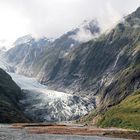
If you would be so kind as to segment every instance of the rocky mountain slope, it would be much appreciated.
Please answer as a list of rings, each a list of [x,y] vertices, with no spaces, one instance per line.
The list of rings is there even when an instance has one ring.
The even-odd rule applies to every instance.
[[[6,72],[1,69],[0,70],[0,123],[7,123],[24,122],[29,122],[29,120],[28,120],[20,109],[19,104],[19,100],[21,97],[21,90],[15,83],[12,79]]]
[[[107,43],[102,46],[108,48],[112,48],[110,51],[108,61],[112,56],[112,54],[116,53],[116,59],[114,59],[114,63],[110,63],[110,67],[106,69],[99,83],[100,87],[97,93],[100,97],[100,102],[99,107],[88,115],[82,118],[80,121],[92,124],[97,124],[103,127],[108,127],[112,126],[133,129],[140,129],[139,124],[140,120],[140,116],[139,109],[140,111],[139,100],[140,78],[140,7],[130,15],[126,17],[124,21],[122,22],[106,36],[105,40],[101,40]],[[106,61],[100,59],[100,63],[101,61],[107,62],[107,58]]]
[[[15,47],[11,49],[5,54],[5,58],[6,58],[8,63],[12,64],[15,68],[15,72],[34,77],[37,76],[41,79],[42,75],[47,72],[48,76],[50,74],[53,68],[55,63],[59,58],[63,58],[70,51],[79,46],[81,43],[96,37],[100,34],[100,29],[97,21],[95,20],[91,20],[93,21],[84,21],[81,25],[74,29],[66,33],[55,40],[51,41],[45,38],[40,39],[36,40],[31,36],[30,35],[19,38],[14,44]]]
[[[124,18],[124,21],[120,22],[117,26],[108,33],[101,35],[98,39],[89,41],[89,42],[81,44],[81,45],[68,53],[65,57],[57,59],[54,64],[54,66],[50,74],[48,76],[47,70],[42,80],[43,83],[53,85],[57,88],[69,89],[79,94],[79,92],[92,96],[97,95],[100,99],[101,104],[103,109],[118,103],[135,90],[140,88],[140,28],[140,7],[135,12],[128,16]]]
[[[138,91],[137,91],[133,93],[125,99],[119,104],[113,107],[109,110],[103,115],[101,120],[98,122],[98,126],[99,125],[103,127],[119,127],[133,129],[140,130],[140,90]]]
[[[28,74],[28,76],[33,76],[33,73],[36,73],[37,70],[33,68],[34,62],[35,64],[39,56],[41,56],[45,49],[50,43],[50,42],[51,41],[44,37],[45,38],[36,39],[31,36],[31,35],[27,35],[23,37],[17,39],[13,45],[14,47],[6,52],[6,54],[3,54],[6,56],[7,62],[11,64],[14,69],[15,72],[23,74]]]
[[[49,75],[47,73],[42,79],[42,83],[53,85],[53,88],[67,90],[65,89],[71,90],[76,94],[80,94],[83,96],[98,97],[99,101],[96,104],[97,109],[96,110],[97,114],[103,113],[111,107],[119,103],[138,89],[140,89],[140,7],[136,11],[126,17],[113,29],[109,33],[103,34],[97,39],[82,44],[78,47],[71,51],[64,57],[60,58],[56,61],[52,71]],[[91,114],[90,118],[94,118],[94,113],[93,117]]]

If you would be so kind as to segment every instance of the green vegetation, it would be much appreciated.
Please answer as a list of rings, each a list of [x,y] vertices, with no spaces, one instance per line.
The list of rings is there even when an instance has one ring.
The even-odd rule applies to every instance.
[[[105,111],[109,108],[115,105],[116,105],[126,98],[128,95],[132,94],[132,92],[139,88],[138,85],[138,83],[140,75],[140,65],[135,65],[137,64],[132,65],[132,63],[129,67],[123,70],[121,70],[114,75],[114,78],[112,82],[109,86],[105,87],[101,90],[101,99],[100,108]]]
[[[102,118],[98,123],[99,126],[104,127],[115,127],[126,128],[131,129],[140,130],[140,90],[136,92],[129,96],[119,104],[113,107],[104,114]]]

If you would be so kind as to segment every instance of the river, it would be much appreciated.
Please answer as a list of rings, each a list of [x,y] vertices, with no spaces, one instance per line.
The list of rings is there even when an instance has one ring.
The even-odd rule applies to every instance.
[[[9,128],[9,125],[0,125],[0,140],[126,140],[128,139],[114,138],[103,137],[93,136],[80,136],[64,135],[58,135],[42,134],[33,134],[27,133],[26,129],[13,129]]]

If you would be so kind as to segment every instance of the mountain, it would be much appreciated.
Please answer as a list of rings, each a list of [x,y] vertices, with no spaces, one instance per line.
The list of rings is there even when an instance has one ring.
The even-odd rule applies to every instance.
[[[4,70],[0,69],[0,123],[7,123],[24,122],[29,122],[29,121],[25,116],[21,110],[20,108],[19,101],[20,97],[21,99],[21,90],[15,83],[12,79]]]
[[[57,60],[60,58],[65,56],[70,51],[79,46],[79,44],[88,40],[93,39],[99,35],[100,33],[100,29],[97,21],[95,20],[91,20],[93,21],[84,21],[81,25],[74,29],[66,33],[53,41],[49,41],[48,39],[44,38],[36,40],[32,37],[29,35],[19,38],[14,44],[15,47],[6,52],[5,56],[8,62],[14,66],[17,73],[20,73],[28,76],[32,76],[36,77],[36,76],[40,77],[44,71],[48,71],[49,74],[52,70],[52,68]]]
[[[44,37],[42,38],[36,39],[31,36],[31,35],[28,35],[21,37],[17,39],[13,45],[14,47],[7,51],[6,54],[4,54],[7,61],[9,63],[14,67],[15,72],[23,74],[28,74],[28,76],[33,76],[33,71],[35,71],[33,67],[34,63],[36,63],[37,60],[39,56],[41,56],[44,52],[44,51],[49,44],[50,44],[50,40]]]
[[[93,93],[99,96],[100,100],[97,109],[81,119],[81,122],[91,123],[95,123],[103,127],[108,127],[112,126],[119,127],[135,129],[140,129],[139,124],[140,120],[140,116],[139,109],[140,111],[139,100],[139,92],[135,93],[137,91],[139,91],[140,87],[140,7],[136,11],[124,18],[124,20],[115,27],[110,33],[103,35],[95,42],[91,42],[86,44],[91,50],[87,57],[86,61],[89,67],[84,69],[91,75],[82,83],[86,88],[90,84],[92,85]],[[91,48],[90,48],[89,43],[93,44]]]
[[[96,97],[97,101],[96,105],[97,107],[98,113],[103,113],[111,107],[119,103],[136,90],[140,88],[140,7],[136,11],[129,15],[113,29],[109,33],[103,34],[98,38],[82,44],[78,47],[71,51],[66,55],[62,58],[60,58],[56,61],[54,66],[49,74],[46,70],[46,75],[41,79],[42,83],[52,86],[54,88],[64,90],[68,90],[72,91],[76,94],[84,96]]]

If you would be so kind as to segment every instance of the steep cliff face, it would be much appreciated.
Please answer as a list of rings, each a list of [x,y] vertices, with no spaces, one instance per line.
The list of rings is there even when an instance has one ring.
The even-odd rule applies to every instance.
[[[21,89],[16,85],[12,79],[6,72],[1,69],[0,70],[0,123],[7,123],[24,122],[29,122],[29,121],[22,112],[19,107],[19,100],[21,96]]]
[[[126,17],[124,22],[118,25],[121,31],[123,28],[123,32],[124,33],[120,34],[120,38],[124,38],[128,40],[124,42],[126,43],[124,46],[120,44],[121,48],[121,49],[116,58],[115,62],[113,66],[113,71],[111,75],[111,76],[107,74],[108,75],[104,78],[103,76],[104,85],[102,89],[100,90],[101,96],[101,108],[105,109],[114,105],[118,103],[131,94],[136,90],[140,88],[140,15],[140,8],[138,8],[135,12],[130,15]],[[108,80],[106,82],[106,80],[109,76],[109,80]],[[110,79],[111,81],[112,82],[108,84],[109,81]]]

